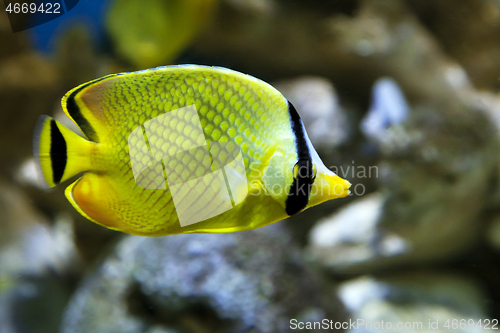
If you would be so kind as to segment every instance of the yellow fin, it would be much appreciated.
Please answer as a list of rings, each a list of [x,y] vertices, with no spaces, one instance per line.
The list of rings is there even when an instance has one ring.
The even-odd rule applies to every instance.
[[[83,178],[81,177],[74,182],[65,189],[65,195],[74,208],[83,216],[91,221],[100,225],[102,225],[102,224],[98,222],[85,213],[78,203],[76,201],[73,196],[73,192],[75,185]]]
[[[74,208],[83,216],[93,222],[109,229],[116,230],[133,234],[141,235],[140,231],[130,228],[111,208],[112,204],[117,196],[116,193],[104,176],[91,172],[85,174],[66,188],[65,195]]]
[[[38,121],[34,137],[34,155],[39,169],[47,186],[52,187],[80,173],[91,169],[90,152],[93,144],[81,137],[52,118],[47,116],[41,116]]]
[[[67,93],[66,93],[61,102],[64,111],[78,126],[86,137],[90,140],[96,142],[100,142],[98,123],[101,119],[102,113],[101,107],[106,85],[104,82],[111,78],[118,76],[119,74],[112,74],[83,84],[74,88]]]

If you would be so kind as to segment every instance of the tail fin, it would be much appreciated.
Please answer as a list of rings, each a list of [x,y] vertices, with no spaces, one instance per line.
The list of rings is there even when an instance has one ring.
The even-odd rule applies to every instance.
[[[91,167],[90,153],[92,148],[93,143],[79,136],[52,118],[47,116],[41,116],[38,121],[35,131],[33,152],[41,174],[43,175],[47,187],[53,187],[62,182],[76,175],[81,172],[88,171]]]

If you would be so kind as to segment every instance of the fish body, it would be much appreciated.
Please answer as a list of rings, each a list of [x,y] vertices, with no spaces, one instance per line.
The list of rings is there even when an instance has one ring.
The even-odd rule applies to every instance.
[[[260,80],[229,69],[191,65],[161,67],[137,72],[109,75],[81,85],[69,91],[62,99],[63,110],[79,127],[87,138],[80,137],[50,117],[44,116],[40,119],[35,136],[34,152],[47,185],[51,187],[80,173],[85,173],[66,189],[66,196],[75,208],[88,219],[109,228],[137,235],[159,236],[168,234],[202,232],[206,233],[239,231],[257,228],[278,221],[324,201],[348,195],[350,184],[326,168],[311,144],[297,111],[275,88]]]

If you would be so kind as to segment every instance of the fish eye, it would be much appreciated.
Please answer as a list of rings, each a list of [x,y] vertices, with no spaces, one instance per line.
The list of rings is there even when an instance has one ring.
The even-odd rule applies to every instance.
[[[314,166],[310,160],[299,160],[294,166],[292,170],[293,178],[295,179],[300,178],[305,179],[309,179],[309,183],[313,183],[316,177],[317,171],[316,167]]]
[[[296,179],[298,177],[299,167],[298,163],[296,163],[293,168],[292,171],[293,178]]]

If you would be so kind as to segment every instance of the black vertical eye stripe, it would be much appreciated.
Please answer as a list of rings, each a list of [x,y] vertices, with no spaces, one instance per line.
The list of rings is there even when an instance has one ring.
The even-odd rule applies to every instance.
[[[295,136],[296,149],[298,160],[297,164],[298,170],[297,175],[294,179],[289,192],[285,205],[285,209],[288,215],[293,215],[304,209],[308,203],[312,185],[314,178],[313,163],[305,135],[306,135],[304,129],[301,119],[293,105],[288,101],[288,107],[291,120],[292,130]]]
[[[298,113],[293,105],[288,101],[288,105],[289,113],[291,118],[292,126],[292,130],[295,135],[296,147],[297,152],[298,160],[311,160],[311,157],[305,136],[303,124]]]

